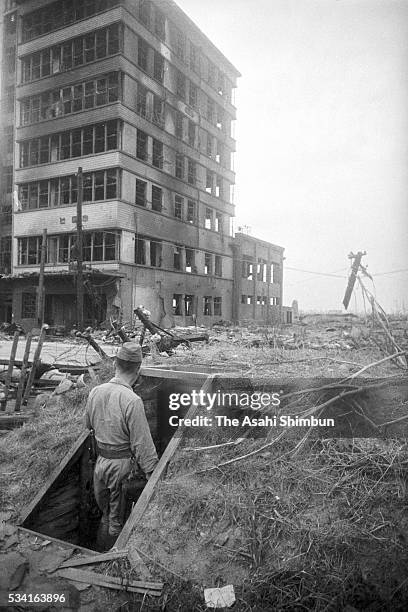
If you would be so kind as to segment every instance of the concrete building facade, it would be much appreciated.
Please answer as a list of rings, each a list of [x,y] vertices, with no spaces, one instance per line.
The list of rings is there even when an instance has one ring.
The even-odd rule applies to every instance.
[[[45,319],[48,324],[72,327],[76,321],[75,262],[76,258],[77,168],[83,169],[83,246],[86,324],[95,325],[112,315],[130,321],[134,307],[141,303],[152,311],[152,319],[166,325],[199,323],[210,324],[221,319],[270,319],[281,307],[283,249],[232,232],[234,174],[233,168],[235,107],[234,92],[240,74],[172,0],[29,0],[7,1],[3,7],[2,116],[1,233],[0,294],[3,305],[0,320],[12,317],[28,329],[36,324],[36,300],[43,229],[47,229],[45,277]],[[252,277],[242,278],[245,257],[254,257]],[[254,303],[242,301],[252,294]]]

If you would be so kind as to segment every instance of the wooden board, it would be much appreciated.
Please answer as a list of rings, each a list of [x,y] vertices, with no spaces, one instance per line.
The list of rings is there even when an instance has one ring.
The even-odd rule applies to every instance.
[[[119,549],[124,549],[127,545],[131,533],[143,515],[147,507],[154,492],[155,487],[160,479],[168,464],[181,442],[183,434],[186,428],[180,425],[171,439],[159,461],[154,471],[142,492],[131,513],[123,529],[115,543],[115,547]],[[220,376],[220,374],[213,374],[207,377],[201,389],[204,393],[211,392],[213,384],[215,378]],[[192,418],[199,408],[198,404],[193,403],[184,418]]]
[[[163,583],[159,582],[135,581],[135,580],[130,581],[120,578],[105,575],[94,572],[71,568],[57,570],[57,575],[66,579],[93,585],[120,590],[128,591],[138,593],[149,594],[155,596],[160,596],[163,587]]]

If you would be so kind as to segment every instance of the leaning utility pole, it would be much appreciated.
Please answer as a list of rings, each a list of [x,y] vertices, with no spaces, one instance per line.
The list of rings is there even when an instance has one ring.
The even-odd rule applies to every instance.
[[[357,274],[360,268],[361,264],[361,260],[364,255],[366,255],[366,251],[362,252],[360,251],[356,254],[351,252],[348,257],[349,259],[353,261],[351,272],[349,277],[348,284],[343,301],[344,308],[347,310],[353,290],[357,278]]]
[[[43,229],[41,249],[40,269],[37,299],[37,322],[39,327],[41,328],[44,322],[45,291],[45,266],[47,247],[47,228]]]
[[[79,166],[77,176],[77,229],[76,250],[77,268],[76,279],[77,301],[77,326],[79,330],[83,330],[84,326],[84,312],[83,308],[84,304],[83,267],[82,255],[83,251],[83,239],[82,216],[83,188],[83,180],[82,167]]]

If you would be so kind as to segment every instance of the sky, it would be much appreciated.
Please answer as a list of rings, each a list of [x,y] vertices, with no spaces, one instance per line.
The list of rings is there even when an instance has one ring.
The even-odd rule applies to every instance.
[[[205,0],[176,0],[179,5],[242,74],[236,93],[237,121],[235,131],[237,146],[234,163],[236,174],[235,200],[236,208],[235,228],[247,225],[251,235],[285,247],[284,304],[288,305],[296,298],[302,310],[320,310],[341,309],[350,263],[349,252],[367,251],[363,261],[374,278],[374,284],[368,281],[367,287],[374,292],[380,304],[388,311],[408,310],[408,0]],[[360,292],[355,291],[349,310],[354,311],[364,308]]]

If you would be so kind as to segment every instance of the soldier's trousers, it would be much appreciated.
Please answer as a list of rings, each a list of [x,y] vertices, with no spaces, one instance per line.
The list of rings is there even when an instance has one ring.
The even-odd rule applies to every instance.
[[[94,494],[98,505],[103,514],[103,520],[108,522],[108,529],[109,535],[115,536],[120,534],[122,527],[120,516],[120,508],[121,482],[131,470],[131,458],[113,459],[108,459],[98,456],[94,472]]]

